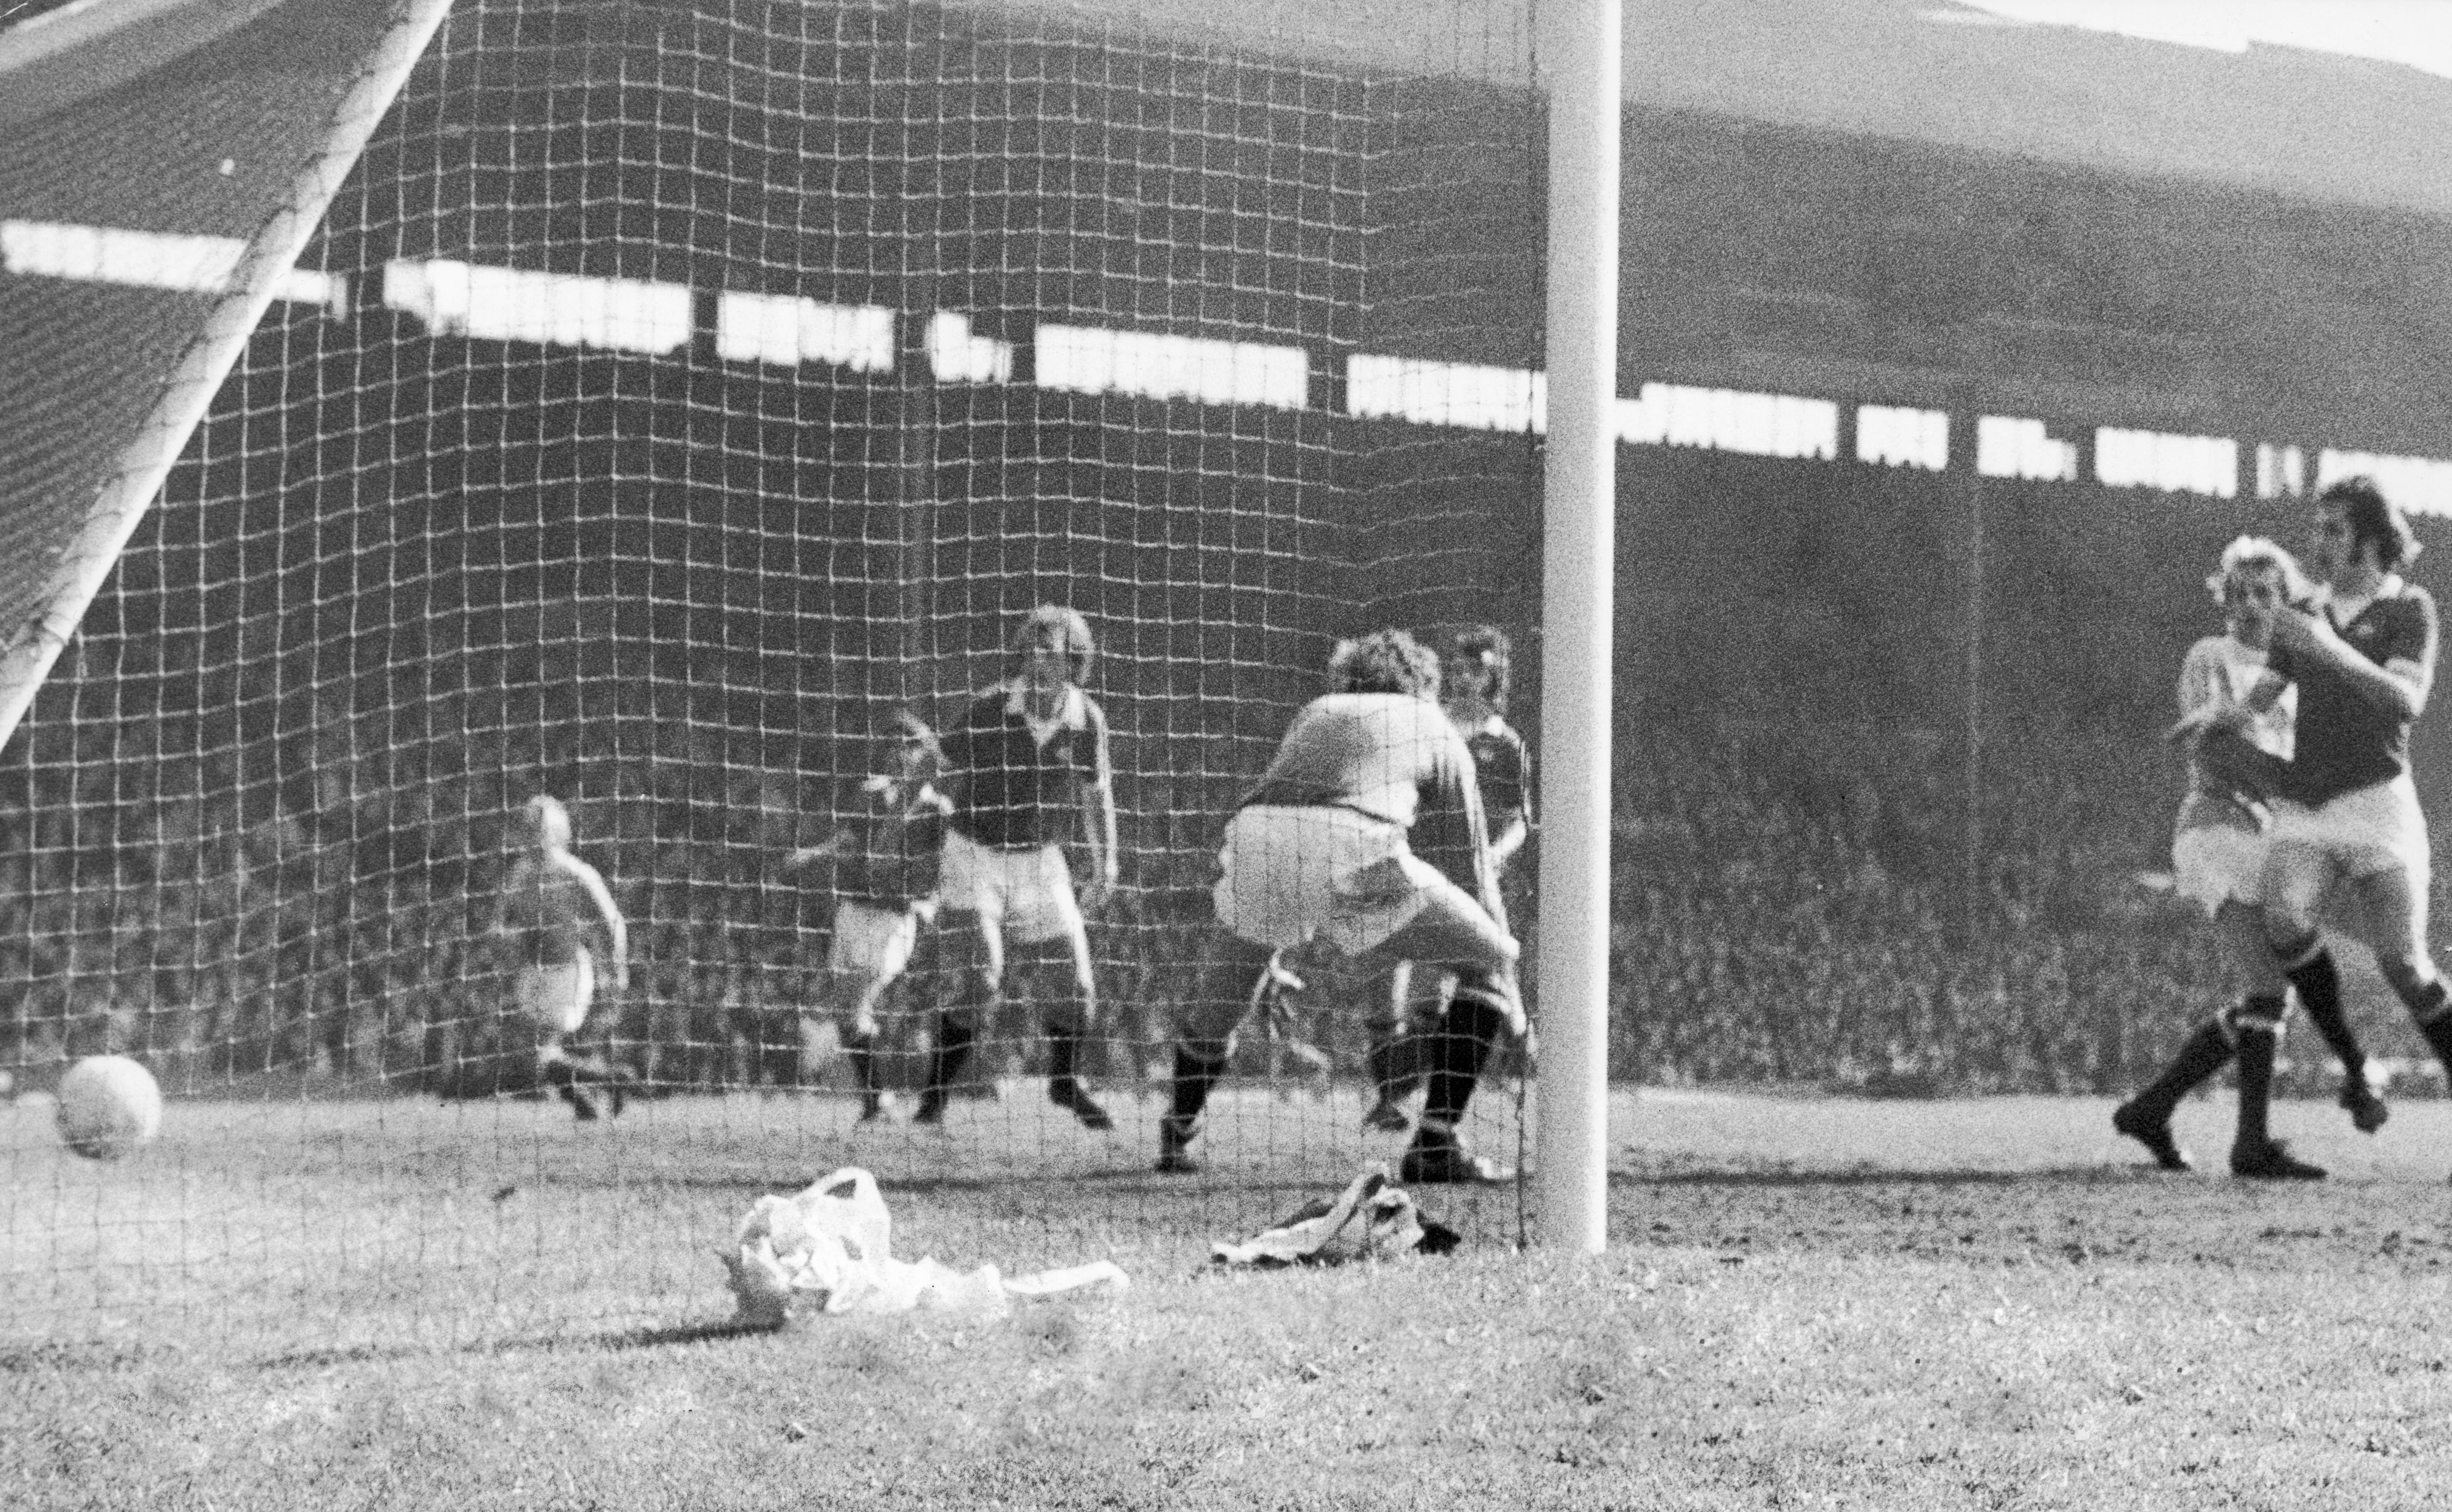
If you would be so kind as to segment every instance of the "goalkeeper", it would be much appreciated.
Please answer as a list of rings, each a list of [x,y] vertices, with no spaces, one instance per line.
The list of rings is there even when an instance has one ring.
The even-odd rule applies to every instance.
[[[1161,1120],[1158,1170],[1183,1173],[1199,1168],[1190,1151],[1210,1090],[1223,1073],[1255,981],[1275,953],[1321,936],[1350,954],[1411,962],[1454,973],[1453,994],[1427,1049],[1429,1086],[1424,1113],[1399,1171],[1409,1183],[1505,1182],[1513,1171],[1466,1149],[1457,1129],[1485,1061],[1501,1033],[1522,1034],[1526,1021],[1514,976],[1519,946],[1506,925],[1471,750],[1437,701],[1440,679],[1437,658],[1404,631],[1391,629],[1339,644],[1329,663],[1332,691],[1297,715],[1268,771],[1229,823],[1213,898],[1220,930],[1178,1031],[1171,1111]]]
[[[496,933],[514,963],[513,1008],[533,1033],[538,1074],[571,1105],[580,1122],[600,1116],[593,1088],[605,1088],[615,1114],[621,1111],[623,1088],[636,1078],[600,1056],[572,1054],[567,1042],[584,1027],[594,1003],[597,976],[590,940],[602,939],[616,992],[627,989],[626,925],[600,873],[571,853],[572,824],[564,805],[549,795],[530,798],[524,811],[523,853],[513,864],[499,897]]]
[[[920,926],[934,918],[939,903],[939,857],[952,804],[932,783],[944,759],[936,736],[925,722],[906,711],[898,711],[895,771],[867,777],[860,787],[861,811],[819,844],[793,852],[783,866],[794,871],[829,858],[838,864],[831,890],[837,896],[828,961],[824,1007],[832,1015],[861,1091],[860,1122],[877,1122],[886,1111],[877,1070],[880,1003],[911,963]]]

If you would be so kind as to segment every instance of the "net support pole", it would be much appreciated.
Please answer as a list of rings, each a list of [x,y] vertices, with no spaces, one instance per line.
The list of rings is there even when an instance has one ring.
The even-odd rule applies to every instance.
[[[0,746],[12,736],[38,691],[109,576],[245,346],[317,230],[332,200],[452,7],[453,0],[392,0],[389,27],[335,108],[325,147],[293,179],[290,196],[254,236],[233,268],[225,291],[162,388],[159,397],[103,481],[76,534],[63,552],[39,607],[0,651]]]
[[[1614,413],[1618,309],[1622,11],[1620,0],[1544,0],[1539,48],[1548,93],[1547,439],[1545,455],[1540,761],[1543,816],[1538,879],[1542,914],[1537,958],[1542,1037],[1535,1146],[1535,1243],[1558,1250],[1596,1254],[1607,1243],[1610,796],[1613,636]]]

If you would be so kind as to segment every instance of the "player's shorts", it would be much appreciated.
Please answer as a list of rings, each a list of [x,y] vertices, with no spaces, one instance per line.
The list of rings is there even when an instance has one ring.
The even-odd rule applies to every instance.
[[[947,832],[940,860],[940,895],[943,909],[975,912],[984,923],[999,926],[1003,936],[1020,942],[1086,938],[1086,926],[1060,845],[1007,849],[987,846],[957,831]]]
[[[1278,948],[1298,948],[1317,934],[1349,953],[1361,953],[1389,939],[1423,911],[1431,888],[1446,880],[1435,869],[1411,853],[1403,826],[1355,811],[1329,806],[1253,806],[1240,811],[1229,825],[1213,899],[1218,923],[1247,940]]]
[[[847,897],[837,906],[827,965],[835,972],[878,981],[890,981],[900,976],[909,964],[917,943],[920,915],[916,907],[892,908]]]
[[[541,1040],[575,1033],[584,1023],[591,1009],[595,988],[595,975],[591,955],[583,949],[570,963],[532,964],[520,970],[514,987],[515,1005],[536,1029]]]
[[[2412,778],[2405,774],[2393,779],[2355,790],[2314,807],[2281,798],[2273,800],[2268,862],[2278,875],[2291,867],[2304,868],[2312,853],[2336,875],[2354,878],[2397,869],[2404,872],[2415,888],[2423,889],[2432,867],[2425,823]]]
[[[2201,907],[2208,918],[2214,917],[2226,903],[2260,904],[2268,841],[2266,834],[2245,811],[2234,808],[2238,821],[2186,823],[2175,833],[2171,852],[2176,893]]]

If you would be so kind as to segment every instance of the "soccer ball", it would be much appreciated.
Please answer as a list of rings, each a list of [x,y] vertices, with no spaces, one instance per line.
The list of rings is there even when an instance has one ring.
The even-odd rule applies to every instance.
[[[63,1076],[57,1091],[57,1120],[62,1140],[77,1155],[99,1161],[126,1158],[152,1140],[159,1130],[163,1109],[162,1094],[154,1078],[139,1062],[120,1055],[98,1055],[80,1060]]]

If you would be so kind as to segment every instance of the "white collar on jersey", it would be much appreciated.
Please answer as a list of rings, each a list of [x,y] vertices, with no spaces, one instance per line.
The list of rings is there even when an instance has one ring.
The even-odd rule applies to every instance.
[[[1027,684],[1017,678],[1001,684],[1006,694],[1004,709],[1008,717],[1018,717],[1029,730],[1036,745],[1043,747],[1060,731],[1086,727],[1087,717],[1083,703],[1085,696],[1078,686],[1068,685],[1053,719],[1041,720],[1030,713]]]

